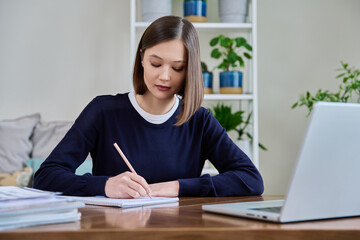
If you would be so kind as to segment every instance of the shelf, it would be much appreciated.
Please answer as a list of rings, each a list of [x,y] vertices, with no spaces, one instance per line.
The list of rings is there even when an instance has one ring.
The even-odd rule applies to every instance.
[[[228,23],[216,22],[194,23],[193,24],[199,36],[200,43],[202,48],[201,51],[206,53],[212,51],[208,43],[210,39],[221,34],[233,37],[242,36],[246,38],[253,47],[252,60],[245,71],[244,76],[247,76],[244,79],[246,88],[243,94],[204,94],[204,105],[215,103],[216,101],[221,102],[229,101],[225,104],[230,104],[242,109],[246,111],[252,111],[252,123],[249,127],[249,131],[251,132],[253,137],[252,146],[252,160],[257,168],[259,165],[258,130],[258,96],[257,87],[258,71],[257,63],[258,59],[257,38],[257,0],[249,0],[248,8],[250,12],[248,14],[248,19],[251,19],[250,22],[244,23]],[[130,0],[130,34],[131,50],[132,56],[135,56],[136,48],[139,40],[142,34],[151,23],[149,22],[143,22],[138,14],[141,12],[138,10],[140,0]],[[208,169],[204,168],[204,173],[217,174],[216,169]],[[178,6],[181,6],[183,0],[173,0],[174,3],[176,1]],[[182,14],[181,11],[176,11],[172,14]],[[219,1],[218,0],[214,0],[212,4]],[[131,65],[134,62],[132,58]],[[219,89],[215,88],[217,92]],[[218,20],[212,19],[214,21]],[[208,59],[203,60],[207,61]]]
[[[208,22],[210,23],[193,23],[194,27],[199,31],[213,31],[224,30],[222,31],[231,30],[240,30],[251,31],[252,29],[252,23],[218,23],[212,22],[214,23]],[[134,27],[138,29],[144,30],[151,24],[148,22],[134,22]]]
[[[251,94],[205,94],[204,97],[205,100],[253,100],[253,95]]]
[[[221,29],[229,29],[233,30],[244,29],[252,29],[252,24],[250,23],[212,23],[208,22],[210,23],[193,23],[193,25],[197,28],[202,29],[200,28],[206,29],[204,28]]]

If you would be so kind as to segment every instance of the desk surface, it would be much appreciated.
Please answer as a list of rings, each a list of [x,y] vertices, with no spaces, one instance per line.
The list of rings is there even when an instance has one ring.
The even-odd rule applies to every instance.
[[[88,240],[97,239],[125,239],[129,240],[142,239],[240,239],[287,239],[324,239],[328,240],[335,239],[360,239],[360,217],[295,223],[279,224],[207,213],[201,211],[201,205],[206,204],[247,201],[256,201],[276,199],[280,199],[280,196],[255,196],[249,197],[207,198],[180,198],[179,203],[161,207],[124,209],[108,207],[87,206],[81,209],[82,215],[81,221],[70,223],[47,225],[14,230],[10,231],[0,232],[0,239],[16,239],[27,240],[31,239],[38,240],[44,239],[48,240],[55,239],[84,239]]]

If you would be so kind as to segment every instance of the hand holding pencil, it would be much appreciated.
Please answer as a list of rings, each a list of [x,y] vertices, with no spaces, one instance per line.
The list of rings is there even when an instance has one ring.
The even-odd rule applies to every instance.
[[[110,177],[107,181],[105,185],[105,193],[107,197],[116,198],[137,198],[143,196],[149,196],[151,199],[151,191],[149,186],[144,178],[138,175],[118,145],[114,142],[114,146],[129,168],[131,172],[125,172],[114,177]]]

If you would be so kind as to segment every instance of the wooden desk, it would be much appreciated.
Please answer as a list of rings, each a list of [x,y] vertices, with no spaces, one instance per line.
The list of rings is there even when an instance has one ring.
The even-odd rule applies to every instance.
[[[360,217],[319,221],[282,224],[264,222],[260,221],[206,213],[201,210],[202,204],[244,201],[251,201],[277,199],[282,198],[278,196],[250,197],[212,198],[181,198],[178,204],[172,206],[151,208],[122,209],[109,207],[102,207],[90,206],[80,209],[83,218],[78,222],[62,224],[46,225],[3,232],[0,232],[0,240],[7,240],[17,239],[24,240],[32,239],[37,240],[68,239],[66,240],[79,239],[91,240],[96,239],[125,239],[129,240],[142,239],[237,239],[274,239],[278,240],[301,239],[322,239],[326,240],[337,239],[360,239]]]

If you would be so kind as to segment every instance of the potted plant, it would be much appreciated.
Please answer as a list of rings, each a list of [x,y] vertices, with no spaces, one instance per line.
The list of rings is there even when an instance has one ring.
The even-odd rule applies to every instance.
[[[184,17],[190,21],[193,22],[207,22],[206,13],[206,8],[207,4],[206,0],[184,0]]]
[[[205,62],[201,62],[202,72],[203,81],[204,85],[204,93],[207,94],[212,94],[213,92],[212,86],[213,76],[212,72],[209,71],[207,66]]]
[[[337,70],[342,72],[335,78],[342,79],[342,83],[339,86],[339,90],[336,92],[331,92],[328,90],[324,91],[321,89],[318,90],[314,96],[308,91],[304,94],[300,95],[299,100],[292,105],[292,109],[302,106],[306,106],[308,108],[308,112],[307,116],[309,116],[312,110],[315,103],[319,101],[336,102],[355,102],[360,103],[360,69],[356,69],[353,67],[349,67],[348,63],[341,62],[342,68]]]
[[[241,23],[245,22],[247,13],[247,0],[219,0],[219,11],[220,21],[223,22]]]
[[[242,151],[248,155],[251,159],[251,143],[253,139],[252,135],[247,131],[247,128],[250,123],[252,113],[248,114],[245,120],[245,111],[238,111],[232,114],[232,107],[219,103],[217,105],[209,109],[208,109],[221,125],[225,128],[226,132],[235,131],[237,132],[237,138],[236,143]],[[260,143],[258,145],[262,150],[267,150],[265,146]]]
[[[248,43],[246,39],[242,37],[233,38],[225,37],[224,35],[220,35],[210,40],[210,46],[214,48],[211,52],[211,57],[216,59],[220,59],[223,61],[216,68],[223,70],[220,74],[220,93],[235,94],[240,94],[243,92],[242,83],[243,75],[241,71],[235,70],[245,67],[245,62],[243,58],[244,57],[251,60],[252,56],[248,53],[252,51],[252,46]]]

